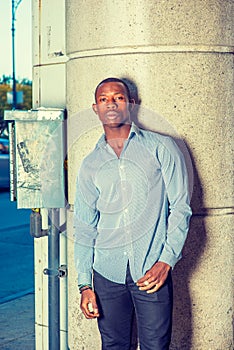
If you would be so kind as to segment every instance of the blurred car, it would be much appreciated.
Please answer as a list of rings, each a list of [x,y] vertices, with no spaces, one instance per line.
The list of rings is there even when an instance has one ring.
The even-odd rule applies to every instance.
[[[10,177],[9,158],[9,140],[6,138],[0,138],[0,188],[9,188],[10,186]]]

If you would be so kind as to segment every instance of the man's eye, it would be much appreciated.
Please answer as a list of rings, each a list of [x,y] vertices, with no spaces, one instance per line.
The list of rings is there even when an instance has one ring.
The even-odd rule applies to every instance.
[[[108,100],[104,97],[102,98],[100,98],[99,101],[104,103],[105,102]]]
[[[119,96],[115,98],[115,100],[120,101],[124,100],[125,99],[121,96]]]

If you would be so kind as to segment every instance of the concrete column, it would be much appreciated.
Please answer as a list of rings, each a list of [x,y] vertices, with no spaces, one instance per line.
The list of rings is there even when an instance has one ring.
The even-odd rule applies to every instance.
[[[194,1],[164,0],[152,1],[125,0],[80,1],[71,0],[66,3],[67,43],[67,105],[69,117],[69,202],[71,206],[68,223],[70,237],[72,237],[72,228],[75,181],[77,170],[81,160],[94,145],[101,132],[101,127],[96,127],[95,116],[88,110],[91,106],[95,87],[99,81],[109,76],[126,77],[137,85],[140,103],[145,108],[138,116],[138,123],[144,127],[161,131],[157,122],[160,118],[173,128],[164,128],[163,132],[182,139],[187,146],[192,160],[194,172],[194,188],[192,200],[193,214],[191,227],[184,251],[184,258],[176,267],[173,274],[175,298],[173,336],[171,350],[232,350],[232,245],[231,229],[233,225],[233,205],[231,136],[233,104],[233,46],[233,0],[200,0]],[[69,239],[69,345],[71,350],[100,349],[100,340],[95,321],[86,321],[79,311],[79,297],[73,260],[73,240]],[[86,112],[78,116],[78,111]]]

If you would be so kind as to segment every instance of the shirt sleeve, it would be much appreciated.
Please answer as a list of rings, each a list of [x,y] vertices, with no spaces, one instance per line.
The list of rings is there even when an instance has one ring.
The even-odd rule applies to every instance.
[[[158,260],[168,264],[173,268],[181,257],[181,253],[186,239],[189,227],[189,222],[192,212],[190,206],[189,181],[186,166],[183,155],[175,143],[170,137],[165,138],[165,143],[160,144],[158,151],[158,157],[161,164],[161,169],[166,189],[169,206],[169,215],[167,225],[167,235],[164,247]]]
[[[76,180],[76,190],[74,208],[74,225],[75,231],[74,236],[74,256],[76,269],[78,273],[78,285],[85,285],[87,284],[92,285],[92,270],[94,255],[94,246],[97,233],[97,229],[96,229],[99,218],[99,213],[96,207],[96,202],[98,198],[98,191],[93,182],[89,169],[83,164],[81,167]]]

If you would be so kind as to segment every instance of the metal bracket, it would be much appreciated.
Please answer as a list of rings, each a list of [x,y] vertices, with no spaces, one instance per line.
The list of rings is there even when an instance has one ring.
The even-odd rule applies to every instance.
[[[36,233],[34,233],[30,232],[30,235],[35,238],[40,238],[46,236],[48,236],[48,232],[50,232],[46,229],[47,230],[42,230]]]
[[[68,270],[67,269],[67,265],[62,265],[57,269],[59,270],[48,269],[50,268],[45,268],[43,271],[44,274],[50,277],[51,276],[57,276],[58,278],[62,278],[67,277]]]
[[[67,277],[68,272],[67,265],[61,265],[59,269],[58,268],[58,273],[59,273],[58,277],[61,278]]]
[[[48,269],[50,268],[45,268],[43,271],[44,274],[50,277],[51,276],[58,276],[58,270]]]

